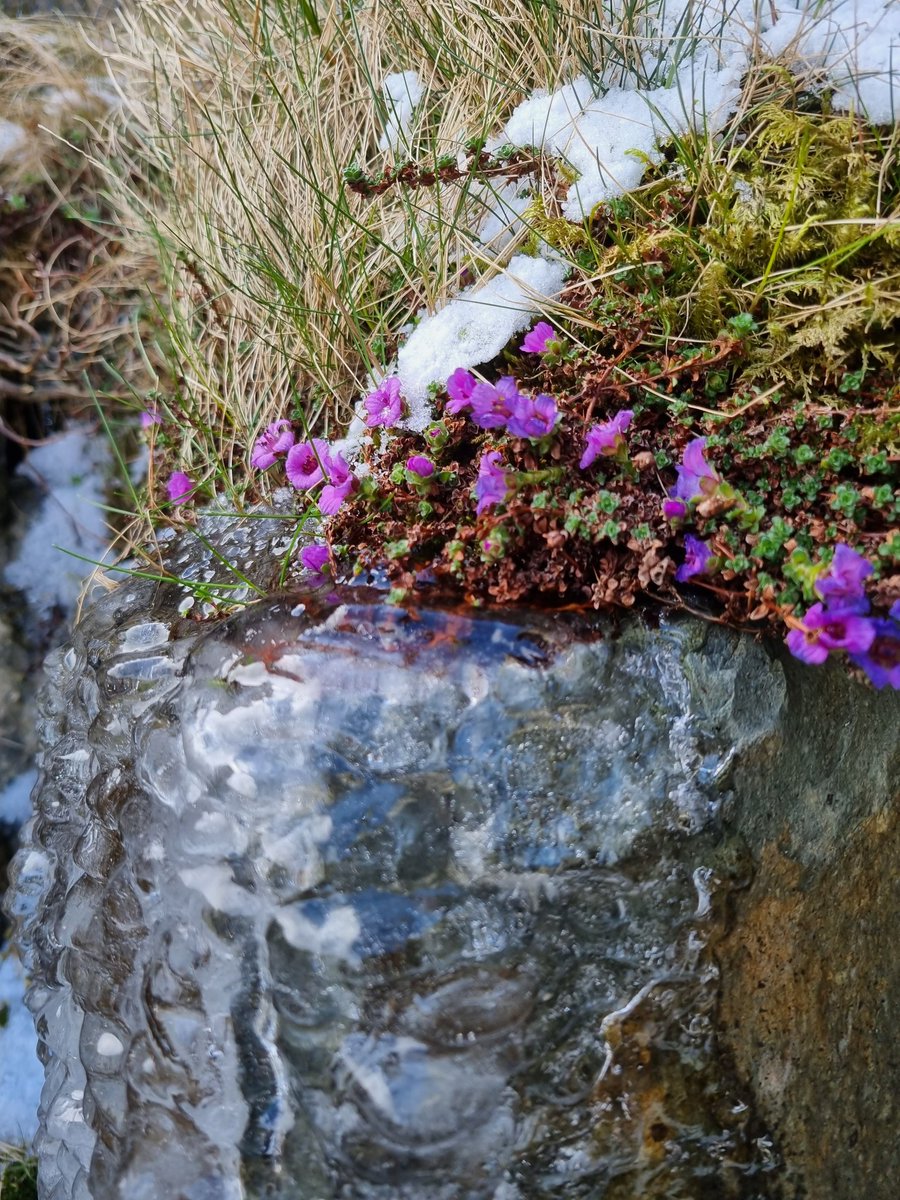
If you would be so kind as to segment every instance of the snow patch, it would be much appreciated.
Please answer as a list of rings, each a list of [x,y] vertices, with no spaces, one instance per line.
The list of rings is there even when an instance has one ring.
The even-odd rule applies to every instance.
[[[7,162],[15,162],[21,157],[21,153],[27,145],[28,135],[25,129],[20,125],[5,119],[0,118],[0,164]]]
[[[527,225],[523,216],[534,200],[535,180],[532,174],[523,179],[518,179],[498,187],[485,187],[471,198],[482,209],[483,215],[478,231],[478,239],[495,256],[501,254]]]
[[[7,583],[22,591],[30,608],[40,617],[48,617],[55,606],[67,615],[75,608],[83,584],[94,569],[92,565],[63,552],[69,550],[93,560],[101,561],[109,544],[103,510],[105,474],[111,458],[107,441],[88,425],[76,425],[31,451],[16,472],[34,481],[45,492],[37,515],[30,522],[16,554],[5,567],[4,576]]]
[[[379,148],[382,152],[396,149],[407,142],[412,123],[413,114],[424,94],[424,89],[417,72],[409,70],[388,75],[382,85],[386,105],[389,111],[389,116],[384,132],[379,141]]]
[[[816,0],[758,6],[753,0],[712,0],[701,8],[690,10],[687,3],[669,3],[662,12],[655,42],[660,52],[657,74],[671,80],[664,85],[640,88],[637,78],[604,82],[596,89],[586,76],[578,77],[552,93],[539,89],[513,111],[499,140],[518,146],[535,146],[567,162],[578,174],[563,204],[563,215],[576,222],[588,217],[596,205],[629,192],[640,184],[648,164],[661,162],[660,144],[694,130],[711,136],[720,131],[739,104],[742,77],[761,49],[763,57],[779,58],[795,70],[817,69],[834,91],[835,108],[860,110],[876,125],[894,122],[900,98],[900,6],[893,0],[837,0],[824,7]],[[684,53],[692,35],[699,39],[691,54]]]

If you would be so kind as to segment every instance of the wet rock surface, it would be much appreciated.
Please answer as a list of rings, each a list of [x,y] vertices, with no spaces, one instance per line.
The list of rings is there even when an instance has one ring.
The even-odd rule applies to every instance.
[[[837,672],[823,675],[794,668],[789,671],[786,716],[777,737],[748,756],[737,776],[734,819],[746,839],[757,865],[751,887],[734,898],[734,923],[717,951],[722,970],[721,1036],[776,1135],[787,1165],[786,1195],[842,1199],[863,1195],[892,1200],[900,1177],[900,1143],[894,1135],[900,1118],[900,957],[895,949],[900,900],[900,698],[849,686]]]
[[[825,671],[826,688],[753,641],[692,620],[645,626],[525,615],[517,618],[389,609],[365,591],[298,595],[253,605],[223,622],[191,623],[178,590],[133,580],[95,605],[68,648],[51,659],[44,701],[43,785],[30,841],[17,858],[17,906],[36,981],[30,997],[48,1064],[38,1145],[43,1197],[236,1197],[465,1199],[846,1196],[837,1164],[857,1150],[847,1142],[816,1141],[804,1114],[839,1053],[807,1047],[858,1011],[846,1050],[872,1062],[896,1025],[896,990],[877,986],[883,918],[849,945],[841,978],[785,967],[839,956],[835,941],[869,918],[852,836],[870,839],[889,814],[897,704]],[[861,1163],[892,1167],[896,1082],[860,1067],[856,1128]],[[229,548],[255,580],[272,575],[271,533],[252,521]],[[841,735],[824,720],[858,721],[874,766],[867,776],[835,764]],[[806,870],[822,881],[847,846],[835,907],[800,894]],[[215,566],[199,545],[180,552],[179,570],[202,580]],[[887,876],[875,901],[892,912]],[[848,1107],[834,1095],[834,1129]]]

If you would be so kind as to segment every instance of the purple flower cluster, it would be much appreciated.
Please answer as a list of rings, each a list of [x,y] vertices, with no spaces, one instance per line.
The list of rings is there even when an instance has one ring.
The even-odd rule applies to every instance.
[[[356,487],[358,482],[341,453],[332,450],[323,439],[312,439],[312,441],[295,444],[288,451],[285,465],[288,478],[293,487],[301,491],[308,491],[324,482],[317,506],[324,515],[332,515],[338,511],[343,503]]]
[[[829,569],[816,581],[815,588],[822,601],[813,605],[805,614],[800,625],[790,631],[786,639],[788,647],[794,656],[809,664],[822,664],[835,649],[845,651],[853,663],[863,669],[877,689],[888,685],[900,689],[900,600],[894,603],[887,619],[869,616],[870,604],[864,590],[864,582],[873,572],[872,564],[848,545],[837,544]]]
[[[446,412],[456,415],[469,409],[472,422],[483,429],[505,429],[512,436],[537,440],[551,435],[560,417],[553,397],[543,394],[533,397],[520,393],[515,379],[511,376],[503,377],[494,384],[479,382],[466,370],[459,368],[447,380],[447,391],[450,398],[446,406]]]
[[[864,582],[874,573],[871,562],[848,545],[838,543],[828,568],[811,568],[817,600],[801,619],[791,618],[787,644],[792,654],[806,663],[821,664],[835,651],[842,651],[865,672],[876,688],[888,686],[900,689],[900,599],[894,603],[887,617],[873,615]],[[522,394],[514,377],[505,375],[494,383],[479,381],[470,371],[458,367],[446,381],[448,415],[467,413],[475,426],[538,442],[549,438],[559,426],[560,414],[553,396]],[[274,421],[258,438],[251,457],[252,466],[265,471],[282,457],[289,482],[301,492],[321,486],[318,504],[323,515],[335,515],[359,483],[342,454],[319,437],[297,444],[290,420]],[[707,439],[693,438],[685,448],[675,483],[663,504],[663,514],[674,523],[689,521],[695,504],[713,496],[731,506],[742,503],[739,495],[727,484],[706,457]],[[635,416],[631,410],[622,410],[588,430],[579,468],[586,471],[602,456],[626,465],[628,457],[626,434]],[[474,492],[477,516],[505,503],[522,479],[504,465],[500,449],[482,452]],[[386,378],[365,400],[367,427],[394,428],[404,411],[399,378]],[[688,532],[684,539],[685,559],[674,575],[680,583],[718,569],[720,562],[708,543]],[[404,479],[422,496],[427,496],[437,480],[444,479],[430,456],[411,454],[394,480]],[[304,568],[319,580],[330,568],[330,550],[326,545],[306,546],[299,555]],[[554,330],[543,321],[528,333],[520,349],[531,354],[553,350]],[[167,485],[170,502],[180,505],[192,496],[196,487],[186,474],[175,471]],[[500,523],[480,542],[485,562],[503,556],[507,532]],[[450,434],[441,422],[424,432],[430,452],[439,451]],[[142,415],[145,428],[158,421],[155,408]]]

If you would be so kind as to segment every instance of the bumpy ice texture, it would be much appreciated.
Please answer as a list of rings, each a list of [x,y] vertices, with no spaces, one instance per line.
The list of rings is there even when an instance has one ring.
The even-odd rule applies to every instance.
[[[100,601],[52,663],[44,703],[43,783],[29,842],[17,857],[18,902],[35,980],[30,996],[47,1064],[38,1145],[43,1198],[362,1197],[372,1200],[593,1196],[616,1179],[627,1196],[668,1196],[702,1178],[735,1195],[770,1195],[758,1127],[716,1059],[712,1022],[717,977],[705,944],[718,909],[704,830],[715,817],[730,757],[772,730],[784,696],[781,669],[753,644],[731,640],[719,671],[715,720],[688,651],[701,661],[704,634],[694,622],[580,640],[562,620],[499,621],[393,610],[359,595],[266,602],[210,627],[178,620],[176,593],[133,583]],[[721,719],[736,705],[728,690],[747,689],[739,722]]]

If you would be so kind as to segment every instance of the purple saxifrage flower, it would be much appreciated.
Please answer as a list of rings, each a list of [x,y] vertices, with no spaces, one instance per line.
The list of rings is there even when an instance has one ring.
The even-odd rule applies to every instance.
[[[664,501],[662,506],[663,516],[670,521],[683,521],[688,516],[688,507],[684,500],[669,498]]]
[[[400,381],[396,376],[385,379],[366,399],[365,404],[367,415],[364,423],[371,428],[378,426],[390,428],[397,424],[402,412],[402,399],[400,395]]]
[[[508,492],[507,474],[502,467],[498,465],[501,455],[499,451],[492,451],[483,454],[479,464],[479,472],[475,487],[475,493],[477,502],[476,514],[480,515],[485,509],[504,502]]]
[[[406,461],[406,470],[423,480],[427,479],[433,475],[435,468],[434,464],[430,459],[425,456],[419,455],[413,455]]]
[[[300,561],[304,568],[314,575],[322,575],[330,560],[330,552],[327,545],[309,545],[300,550]]]
[[[287,477],[294,488],[303,491],[309,490],[323,480],[325,463],[328,452],[327,443],[321,439],[315,439],[311,442],[299,443],[291,447],[287,453],[286,466]]]
[[[706,543],[691,534],[686,534],[685,539],[685,561],[677,570],[675,576],[677,581],[684,582],[695,575],[707,573],[715,557]]]
[[[195,488],[193,481],[184,472],[176,471],[171,476],[167,484],[167,494],[170,501],[174,504],[181,504],[186,502],[191,496]]]
[[[547,436],[553,431],[559,416],[554,398],[548,395],[541,394],[534,398],[519,395],[513,404],[513,415],[508,419],[507,431],[514,436],[523,438],[538,439]]]
[[[473,390],[471,397],[472,421],[480,427],[486,429],[503,427],[513,415],[515,405],[521,398],[514,379],[510,377],[503,377],[496,384],[478,383]]]
[[[896,623],[900,615],[900,600],[892,606],[890,613],[894,620],[876,619],[872,621],[875,635],[869,648],[863,653],[850,653],[850,658],[853,663],[863,669],[873,685],[879,690],[886,686],[900,690],[900,626]]]
[[[670,498],[683,500],[688,503],[705,495],[711,495],[721,482],[721,478],[705,459],[706,438],[692,439],[685,449],[682,463],[677,469],[677,479],[675,487],[669,492]]]
[[[615,457],[624,446],[624,434],[631,422],[634,414],[631,410],[620,410],[611,420],[594,426],[587,434],[585,450],[579,464],[581,470],[587,469],[599,455]]]
[[[146,429],[158,424],[162,424],[162,417],[155,405],[154,405],[145,410],[140,413],[140,421],[142,429]]]
[[[801,629],[791,629],[786,638],[787,646],[793,656],[810,665],[818,665],[826,661],[829,656],[830,651],[819,642],[818,635],[814,632],[807,632]]]
[[[336,513],[357,485],[357,481],[342,455],[337,452],[333,454],[327,453],[324,462],[328,482],[319,495],[318,507],[323,514],[332,515]]]
[[[802,619],[803,628],[791,630],[786,639],[788,647],[793,655],[808,663],[817,664],[824,662],[832,650],[843,650],[852,655],[864,655],[870,648],[877,634],[874,621],[853,611],[829,611],[820,603],[811,607]]]
[[[542,354],[546,352],[548,344],[557,339],[554,329],[546,322],[541,321],[536,324],[526,335],[519,349],[527,353]]]
[[[869,603],[864,591],[863,580],[873,573],[872,564],[863,556],[844,543],[838,543],[835,548],[834,555],[828,571],[815,582],[815,590],[828,607],[847,612],[864,613],[868,611]]]
[[[470,406],[471,396],[477,384],[475,377],[469,372],[463,368],[457,368],[447,380],[446,389],[450,399],[446,406],[446,412],[456,415]]]
[[[281,419],[270,424],[256,441],[251,457],[251,464],[254,468],[265,470],[272,466],[280,455],[285,454],[293,446],[295,439],[289,420]]]

